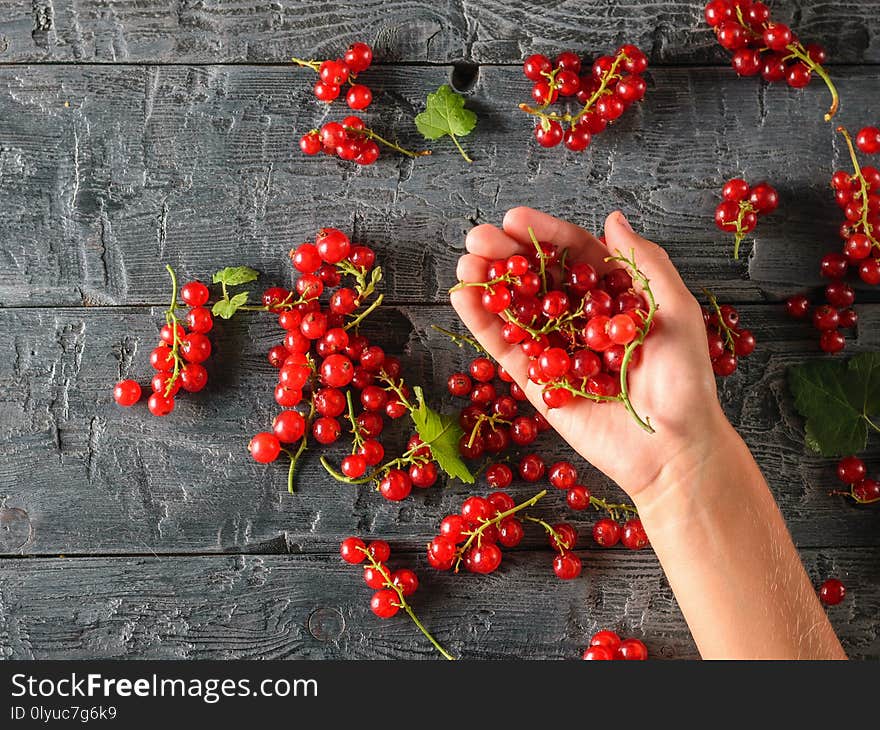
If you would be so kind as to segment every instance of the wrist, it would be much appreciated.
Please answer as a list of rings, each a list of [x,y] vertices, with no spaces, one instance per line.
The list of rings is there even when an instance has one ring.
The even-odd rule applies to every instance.
[[[632,498],[645,525],[656,529],[668,523],[675,523],[695,516],[720,498],[723,503],[733,503],[729,485],[740,483],[756,475],[763,480],[751,454],[739,435],[727,420],[719,406],[702,425],[700,434],[687,440],[672,452],[654,479]]]

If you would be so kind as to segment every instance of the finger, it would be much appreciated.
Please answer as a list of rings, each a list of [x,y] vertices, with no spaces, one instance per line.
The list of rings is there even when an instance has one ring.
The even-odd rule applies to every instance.
[[[502,321],[497,315],[489,312],[482,306],[481,297],[482,289],[478,287],[466,287],[455,291],[450,296],[450,301],[465,326],[493,358],[502,365],[516,382],[522,386],[527,380],[528,359],[518,345],[512,345],[506,342],[501,335]],[[480,258],[475,256],[461,258]]]
[[[614,268],[603,260],[608,256],[608,249],[592,234],[579,226],[527,207],[516,207],[508,211],[503,220],[503,228],[505,233],[521,245],[534,248],[529,231],[530,227],[539,241],[552,243],[558,247],[568,249],[575,260],[584,261],[594,266],[601,275]]]
[[[482,224],[475,227],[468,232],[466,239],[466,248],[469,252],[492,260],[506,258],[515,254],[520,254],[526,251],[525,247],[495,226],[488,224]]]
[[[619,210],[608,216],[605,223],[605,235],[608,248],[612,254],[619,253],[628,257],[632,251],[635,256],[635,262],[641,272],[645,274],[650,281],[651,288],[659,304],[667,310],[680,305],[690,305],[693,298],[665,250],[660,246],[636,234],[625,217]]]
[[[482,282],[486,281],[489,262],[486,258],[473,254],[466,254],[460,257],[457,265],[456,274],[458,281],[467,283]],[[481,291],[478,287],[474,289]]]

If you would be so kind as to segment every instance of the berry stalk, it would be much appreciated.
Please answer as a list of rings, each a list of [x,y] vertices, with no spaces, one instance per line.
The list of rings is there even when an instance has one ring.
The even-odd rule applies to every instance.
[[[415,158],[432,155],[432,150],[412,151],[404,148],[382,137],[370,128],[364,127],[364,128],[344,126],[345,131],[356,135],[363,136],[380,143],[411,158]]]
[[[363,553],[373,569],[379,572],[382,576],[385,582],[385,587],[393,591],[397,594],[399,603],[396,606],[403,609],[417,627],[445,659],[455,661],[454,657],[440,645],[418,618],[409,604],[406,600],[402,589],[392,581],[387,569],[381,562],[376,561],[366,548],[358,546],[357,549]]]
[[[456,550],[456,558],[453,571],[457,573],[464,555],[476,539],[478,547],[480,543],[480,537],[484,531],[488,526],[493,525],[497,526],[502,520],[524,509],[531,507],[547,494],[547,490],[543,490],[531,498],[501,513],[490,519],[482,521],[474,530],[470,532],[467,540]]]
[[[166,311],[166,323],[171,327],[173,334],[173,338],[171,350],[174,361],[174,365],[172,375],[168,380],[164,393],[165,397],[170,397],[174,390],[174,386],[179,377],[181,360],[180,349],[180,338],[179,333],[182,327],[175,311],[177,307],[177,291],[178,291],[176,274],[171,266],[167,264],[165,265],[171,279],[172,291],[169,307]]]

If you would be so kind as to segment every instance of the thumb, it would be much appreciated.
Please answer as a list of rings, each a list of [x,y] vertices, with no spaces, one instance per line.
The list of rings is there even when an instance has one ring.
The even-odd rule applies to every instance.
[[[650,281],[650,286],[658,301],[662,303],[664,308],[669,308],[684,300],[692,300],[692,296],[683,281],[665,249],[635,233],[632,227],[621,211],[615,211],[607,217],[604,228],[607,248],[614,255],[620,254],[628,257],[633,254],[638,268]]]

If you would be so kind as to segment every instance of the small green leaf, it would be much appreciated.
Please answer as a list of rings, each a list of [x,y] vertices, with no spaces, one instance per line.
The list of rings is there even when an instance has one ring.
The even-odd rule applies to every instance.
[[[222,283],[228,286],[236,286],[256,280],[260,274],[255,270],[246,266],[240,266],[236,267],[228,267],[216,272],[213,276],[213,283]]]
[[[789,368],[788,379],[790,388],[795,398],[795,407],[806,420],[805,441],[808,447],[826,457],[844,456],[859,453],[866,448],[869,427],[879,429],[869,418],[880,413],[880,353],[865,353],[854,357],[847,363],[834,359],[820,360]]]
[[[456,418],[436,412],[426,405],[422,389],[418,387],[413,388],[417,401],[417,407],[412,411],[411,416],[419,436],[430,447],[434,458],[442,470],[451,477],[457,478],[466,483],[474,483],[474,478],[467,466],[462,460],[458,448],[463,432]]]
[[[239,308],[247,303],[249,294],[248,292],[241,292],[228,299],[222,299],[217,301],[212,308],[212,313],[224,319],[228,319],[232,317]]]
[[[475,127],[477,120],[476,114],[464,106],[465,98],[457,94],[447,85],[441,85],[436,92],[428,94],[425,111],[415,116],[415,124],[424,137],[431,140],[435,140],[447,135],[451,138],[462,155],[467,161],[471,161],[462,149],[456,138],[468,135]]]

